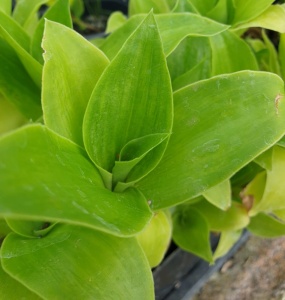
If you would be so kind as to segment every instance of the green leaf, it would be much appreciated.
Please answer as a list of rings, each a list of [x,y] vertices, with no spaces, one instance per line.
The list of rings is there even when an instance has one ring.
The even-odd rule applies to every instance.
[[[123,193],[113,193],[105,188],[99,173],[90,161],[82,148],[50,131],[41,125],[31,125],[23,128],[12,134],[0,139],[0,191],[1,195],[0,204],[0,216],[33,221],[56,221],[72,223],[94,228],[120,236],[130,236],[142,230],[152,216],[145,198],[136,189],[129,189]]]
[[[278,57],[280,64],[280,69],[281,75],[284,81],[285,79],[285,34],[280,34],[280,38],[278,52]]]
[[[0,263],[0,292],[2,299],[19,299],[38,300],[42,299],[23,285],[18,281],[13,278],[5,272]]]
[[[115,57],[99,80],[89,101],[84,119],[83,129],[84,143],[88,153],[97,166],[101,169],[111,172],[115,164],[118,155],[126,144],[135,139],[142,138],[148,135],[155,134],[170,134],[172,125],[172,94],[170,80],[158,30],[152,15],[149,15],[138,28],[125,44],[117,56]],[[157,154],[159,160],[163,153],[166,145]],[[136,55],[132,55],[135,51]]]
[[[230,181],[226,180],[222,182],[215,186],[214,186],[203,193],[203,196],[212,204],[222,210],[227,210],[231,205],[231,188]]]
[[[201,73],[202,77],[210,77],[211,67],[212,62],[211,55],[211,46],[207,37],[186,37],[171,54],[167,57],[167,61],[170,74],[173,82],[173,86],[178,87],[183,87],[191,83],[189,79],[188,83],[187,80],[191,76],[191,72],[194,72],[194,76],[195,74],[196,67],[200,68],[196,72]]]
[[[271,5],[271,6],[267,8],[264,12],[252,20],[248,21],[250,22],[243,23],[236,27],[236,29],[248,28],[253,27],[260,27],[272,30],[283,33],[285,32],[285,11],[284,6],[278,5]]]
[[[247,226],[249,222],[249,218],[247,212],[247,211],[243,205],[239,203],[233,202],[231,206],[228,210],[224,211],[221,210],[216,207],[208,202],[204,200],[191,205],[192,207],[199,211],[199,212],[206,220],[209,225],[210,230],[215,231],[221,231],[238,230],[243,228]]]
[[[254,161],[261,166],[261,167],[265,169],[270,170],[272,169],[272,160],[273,148],[270,148],[257,157],[256,157]]]
[[[254,54],[248,44],[234,33],[229,31],[225,31],[217,35],[210,37],[210,41],[212,50],[212,75],[216,75],[235,72],[242,70],[258,70],[258,65]]]
[[[209,236],[209,227],[204,217],[195,209],[189,205],[187,206],[183,206],[175,211],[172,217],[173,219],[173,239],[176,244],[184,250],[191,252],[209,262],[213,262],[212,254]]]
[[[17,0],[17,3],[13,12],[13,18],[24,28],[30,21],[32,17],[33,19],[34,14],[38,11],[41,5],[45,4],[49,1],[47,0]]]
[[[42,46],[43,36],[45,24],[45,19],[59,23],[68,27],[72,28],[72,22],[70,13],[69,0],[58,0],[55,4],[51,6],[43,16],[39,22],[35,30],[32,40],[31,49],[31,53],[35,59],[36,59],[42,64],[44,63]],[[54,43],[58,45],[60,41],[55,40]],[[53,33],[53,39],[56,34],[56,32]],[[56,37],[60,39],[63,37]],[[54,29],[56,31],[59,29]],[[45,37],[45,39],[49,37]]]
[[[239,231],[224,231],[221,233],[219,242],[217,247],[214,253],[213,259],[216,260],[221,257],[228,253],[228,252],[240,238],[242,234],[242,230],[237,230]]]
[[[260,212],[271,212],[277,210],[285,209],[285,186],[279,181],[283,178],[285,167],[285,149],[282,147],[276,146],[273,148],[272,165],[272,169],[267,171],[267,178],[265,188],[263,195],[261,199],[253,208],[249,213],[253,216]]]
[[[185,37],[190,36],[211,36],[219,33],[229,28],[229,26],[224,25],[198,15],[190,13],[172,13],[168,14],[164,14],[155,16],[161,37],[164,51],[167,56],[174,50]],[[136,15],[128,20],[126,23],[108,37],[100,47],[105,54],[111,59],[113,59],[125,42],[145,16],[143,15]],[[171,23],[171,27],[168,25]]]
[[[271,41],[266,34],[264,30],[262,32],[262,37],[266,47],[268,51],[268,60],[267,71],[274,73],[278,74],[276,75],[281,75],[280,65],[279,65],[277,52],[274,45]]]
[[[45,299],[87,299],[126,299],[133,300],[154,299],[153,282],[152,275],[146,259],[135,238],[123,239],[86,228],[64,225],[57,225],[46,237],[39,239],[30,239],[14,234],[7,236],[1,248],[1,254],[3,269],[11,276],[22,283]]]
[[[191,4],[189,0],[177,0],[175,5],[172,11],[173,13],[190,12],[194,13],[198,13],[197,9],[196,8],[193,4]]]
[[[2,240],[7,234],[11,232],[11,230],[6,221],[5,220],[5,219],[0,218],[0,240]],[[2,241],[1,242],[2,244]]]
[[[163,259],[166,252],[170,244],[172,235],[172,225],[171,216],[166,212],[160,211],[154,215],[151,221],[144,230],[144,231],[137,235],[136,237],[140,245],[145,253],[151,268],[153,268],[159,265]]]
[[[110,33],[114,31],[123,25],[127,20],[126,16],[121,12],[119,11],[115,11],[117,12],[112,13],[108,19],[107,24],[106,33]]]
[[[4,96],[0,94],[0,136],[3,134],[8,132],[19,127],[25,123],[28,122],[14,104],[8,101]],[[0,78],[0,80],[0,86],[2,83]],[[1,73],[1,69],[0,67],[0,71]]]
[[[42,115],[40,100],[41,99],[40,90],[29,76],[15,52],[6,42],[0,39],[0,93],[4,95],[7,101],[12,102],[10,103],[16,107],[3,103],[1,98],[1,123],[5,122],[12,125],[8,125],[1,124],[2,130],[11,129],[15,126],[9,122],[16,121],[14,125],[20,125],[25,121],[21,115],[17,111],[17,109],[28,119],[35,121]]]
[[[13,39],[22,47],[27,51],[29,51],[30,42],[30,38],[29,37],[21,27],[18,23],[17,23],[8,15],[0,11],[0,26],[1,30],[0,31],[0,36],[2,31],[5,31],[7,35],[8,35]],[[5,39],[5,36],[1,37]]]
[[[167,0],[162,0],[158,1],[154,0],[143,0],[145,1],[137,0],[130,0],[128,6],[128,13],[131,17],[132,16],[136,14],[147,13],[152,9],[155,14],[164,13],[168,13],[170,12],[170,8],[168,3]]]
[[[217,2],[217,0],[206,0],[202,1],[198,0],[188,0],[196,9],[200,14],[205,15],[212,9],[213,9]]]
[[[12,9],[12,0],[2,0],[0,4],[0,11],[1,11],[8,15],[11,15]]]
[[[270,147],[284,135],[284,124],[283,120],[285,113],[284,103],[280,101],[277,114],[275,97],[284,91],[283,82],[277,75],[260,72],[243,71],[234,74],[218,76],[188,86],[174,93],[174,118],[173,131],[166,151],[163,158],[157,167],[146,177],[136,184],[147,198],[151,199],[155,210],[175,205],[195,197],[218,183],[227,179],[261,153]],[[217,160],[223,163],[217,164]],[[253,118],[257,122],[252,122]]]
[[[209,11],[206,14],[207,17],[215,20],[222,23],[228,23],[228,2],[230,1],[226,0],[218,0],[215,6]]]
[[[74,31],[60,24],[50,21],[46,21],[45,38],[43,42],[45,64],[43,74],[43,87],[42,98],[44,114],[44,118],[46,126],[63,136],[71,140],[80,145],[83,145],[82,134],[82,123],[87,104],[96,83],[109,62],[102,52]]]
[[[234,0],[235,13],[233,23],[235,25],[247,22],[255,18],[260,15],[270,7],[270,5],[275,1],[273,0],[258,0],[260,1],[252,0]]]
[[[249,231],[255,235],[262,237],[269,238],[274,238],[278,237],[283,236],[285,235],[285,223],[272,216],[262,213],[260,213],[253,217],[252,216],[250,223],[247,228]]]
[[[19,43],[18,38],[16,40],[15,36],[10,34],[10,30],[8,30],[4,27],[0,25],[0,35],[14,50],[17,54],[19,58],[26,70],[38,87],[42,86],[41,85],[42,67],[28,52],[27,49],[24,48],[22,44]],[[2,13],[0,12],[1,19],[3,16],[8,17],[8,16],[4,14],[1,16]]]
[[[143,160],[143,164],[149,163],[149,161],[145,161],[144,159],[147,155],[149,153],[156,147],[168,138],[170,134],[152,134],[136,139],[132,140],[125,145],[122,149],[119,155],[119,161],[115,161],[115,164],[112,170],[113,178],[113,185],[119,182],[124,182],[127,178],[131,171]],[[146,174],[140,172],[142,177]],[[155,165],[158,163],[156,161]]]

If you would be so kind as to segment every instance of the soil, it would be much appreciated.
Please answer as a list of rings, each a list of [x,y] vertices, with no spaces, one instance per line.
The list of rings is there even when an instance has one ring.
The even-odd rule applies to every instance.
[[[192,300],[207,300],[211,299],[218,300],[285,300],[285,237],[274,239],[266,239],[250,236],[245,245],[235,254],[233,258],[226,262],[218,273],[215,273],[199,292]]]

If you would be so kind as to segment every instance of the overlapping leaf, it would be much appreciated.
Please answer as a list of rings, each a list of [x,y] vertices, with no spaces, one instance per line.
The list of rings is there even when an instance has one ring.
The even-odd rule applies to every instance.
[[[87,104],[96,83],[109,62],[105,55],[98,49],[72,30],[60,24],[50,21],[46,21],[45,37],[43,43],[45,64],[43,74],[43,88],[42,97],[45,125],[63,136],[68,138],[78,144],[83,146],[82,133],[82,123]]]
[[[148,147],[139,156],[151,150],[154,146],[162,143],[171,131],[172,123],[172,94],[170,80],[158,30],[151,13],[128,40],[101,77],[97,84],[91,97],[85,114],[83,130],[84,134],[84,143],[89,155],[100,169],[111,173],[116,160],[120,160],[120,153],[123,148],[131,145],[136,147],[140,146],[140,139],[144,139]],[[144,164],[138,173],[135,179],[145,175],[158,163],[165,149],[166,143],[156,152],[150,162],[144,159]],[[158,135],[159,140],[150,143],[146,136],[154,137]],[[121,172],[116,167],[116,173]],[[133,148],[130,152],[137,151]],[[125,169],[121,171],[125,174]]]
[[[84,226],[91,227],[117,235],[133,235],[143,229],[152,216],[145,199],[137,190],[131,189],[119,194],[111,192],[104,187],[101,177],[82,149],[75,144],[57,135],[40,125],[33,125],[23,128],[1,140],[0,157],[0,187],[1,191],[0,208],[0,216],[5,217],[39,221],[58,221],[84,225]]]
[[[281,100],[278,104],[278,113],[276,109],[276,96],[284,92],[283,82],[277,75],[259,72],[242,71],[234,74],[219,76],[190,85],[174,93],[174,121],[173,130],[167,150],[162,160],[155,170],[137,184],[147,198],[152,200],[154,209],[172,206],[197,196],[216,184],[231,177],[234,173],[272,145],[282,137],[285,131],[283,120],[285,114],[284,105]],[[253,118],[259,122],[252,122]],[[255,134],[259,131],[263,134]]]
[[[45,299],[87,299],[114,299],[139,300],[154,299],[153,282],[151,272],[146,259],[140,247],[134,238],[122,239],[86,228],[64,225],[57,225],[46,237],[39,239],[29,239],[21,237],[13,233],[7,236],[1,248],[1,260],[4,270],[11,276]]]

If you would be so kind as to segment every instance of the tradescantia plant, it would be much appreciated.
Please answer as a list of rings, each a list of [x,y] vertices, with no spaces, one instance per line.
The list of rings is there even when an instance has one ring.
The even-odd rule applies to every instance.
[[[232,1],[236,6],[234,22],[215,21],[214,14],[205,18],[199,5],[199,14],[188,9],[200,1],[177,1],[174,11],[168,10],[158,14],[137,14],[120,24],[114,32],[97,48],[63,23],[46,16],[43,35],[39,37],[44,53],[22,48],[15,30],[10,32],[5,26],[15,23],[2,3],[2,11],[8,23],[1,24],[1,44],[6,51],[3,61],[15,68],[1,68],[1,94],[21,111],[33,111],[38,94],[27,96],[30,89],[16,84],[14,94],[9,81],[11,70],[22,70],[26,75],[14,79],[19,84],[24,77],[33,83],[41,93],[38,115],[28,124],[0,138],[0,221],[1,253],[0,283],[1,296],[6,299],[155,299],[151,268],[160,264],[172,237],[177,245],[211,262],[225,253],[238,238],[244,227],[256,234],[271,237],[285,234],[284,194],[281,182],[285,160],[284,139],[285,129],[284,84],[279,75],[284,74],[284,43],[282,34],[278,54],[263,32],[262,46],[249,38],[245,42],[236,31],[242,29],[235,24],[250,24],[272,4],[269,0],[263,8],[254,5],[248,10],[242,9],[251,1]],[[218,249],[212,254],[209,239],[210,232],[221,232]],[[265,28],[270,19],[262,17],[263,23],[257,23]],[[59,0],[51,5],[67,5],[67,1]],[[13,95],[24,95],[21,103]],[[285,32],[279,19],[278,31]],[[161,1],[161,7],[170,2]]]

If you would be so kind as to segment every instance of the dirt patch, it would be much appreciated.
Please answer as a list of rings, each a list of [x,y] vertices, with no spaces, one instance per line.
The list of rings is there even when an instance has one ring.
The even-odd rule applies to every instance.
[[[213,275],[208,282],[192,300],[207,300],[211,299],[220,300],[285,300],[285,237],[276,239],[263,239],[251,236],[244,246],[238,251],[232,259],[225,263],[220,272]]]

